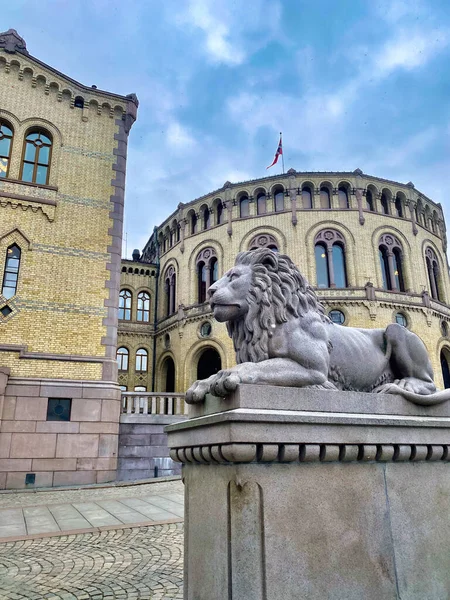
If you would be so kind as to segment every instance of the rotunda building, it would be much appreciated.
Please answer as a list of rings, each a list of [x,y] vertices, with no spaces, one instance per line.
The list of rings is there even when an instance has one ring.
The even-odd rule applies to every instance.
[[[123,261],[121,304],[119,311],[119,352],[129,353],[125,369],[119,355],[119,383],[127,390],[184,392],[192,382],[235,364],[234,351],[224,324],[214,321],[207,299],[207,288],[232,267],[238,252],[264,247],[289,255],[316,290],[331,320],[343,326],[382,328],[395,321],[414,332],[423,340],[431,359],[438,388],[450,387],[450,295],[445,223],[442,208],[409,183],[404,184],[368,175],[358,169],[352,172],[299,172],[291,169],[285,174],[239,183],[226,182],[222,188],[178,207],[152,234],[141,255],[134,256],[134,261]],[[148,295],[148,321],[143,321],[142,292]],[[146,372],[142,372],[142,358],[137,353],[141,347],[146,351]]]

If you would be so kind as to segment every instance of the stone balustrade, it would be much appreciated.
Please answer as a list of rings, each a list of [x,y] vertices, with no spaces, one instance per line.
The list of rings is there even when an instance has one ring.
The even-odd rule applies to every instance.
[[[169,392],[122,392],[122,414],[145,415],[187,415],[187,406],[184,401],[184,394]]]

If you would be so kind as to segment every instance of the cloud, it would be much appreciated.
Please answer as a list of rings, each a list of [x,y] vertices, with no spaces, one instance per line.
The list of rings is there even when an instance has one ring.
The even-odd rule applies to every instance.
[[[175,23],[182,28],[190,28],[193,35],[197,36],[200,29],[203,37],[203,47],[209,60],[214,63],[224,64],[233,67],[238,66],[245,62],[249,54],[256,51],[271,41],[278,34],[281,17],[281,5],[279,1],[271,0],[252,0],[251,7],[246,3],[232,3],[227,0],[190,0],[184,3],[185,8],[176,14]],[[251,35],[264,30],[264,36],[258,36],[257,40],[253,39]]]
[[[401,31],[396,39],[391,40],[383,46],[380,52],[376,54],[373,61],[374,71],[374,75],[378,78],[382,78],[387,76],[397,69],[401,69],[409,71],[416,68],[424,65],[447,46],[449,42],[449,34],[448,30],[440,29],[433,29],[426,32]]]
[[[187,128],[183,127],[180,123],[174,121],[168,124],[166,139],[167,144],[173,148],[183,151],[187,149],[192,149],[196,145],[196,141],[194,137],[190,134]]]

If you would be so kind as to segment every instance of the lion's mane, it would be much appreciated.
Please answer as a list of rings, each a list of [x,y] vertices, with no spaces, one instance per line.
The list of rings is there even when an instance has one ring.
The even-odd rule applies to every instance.
[[[251,288],[245,300],[248,305],[248,312],[242,319],[227,322],[228,333],[233,340],[237,363],[250,362],[259,362],[269,358],[268,349],[268,343],[274,328],[290,319],[301,317],[311,311],[318,313],[324,322],[330,322],[313,289],[288,256],[279,254],[265,248],[256,250],[238,253],[235,265],[247,265],[251,267],[253,272]]]

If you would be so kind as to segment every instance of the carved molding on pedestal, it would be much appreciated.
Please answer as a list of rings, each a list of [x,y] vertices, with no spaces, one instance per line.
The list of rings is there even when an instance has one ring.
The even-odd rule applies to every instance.
[[[396,444],[265,444],[232,443],[230,444],[210,445],[170,449],[170,457],[176,462],[187,464],[271,463],[350,462],[385,462],[450,461],[450,445]]]

